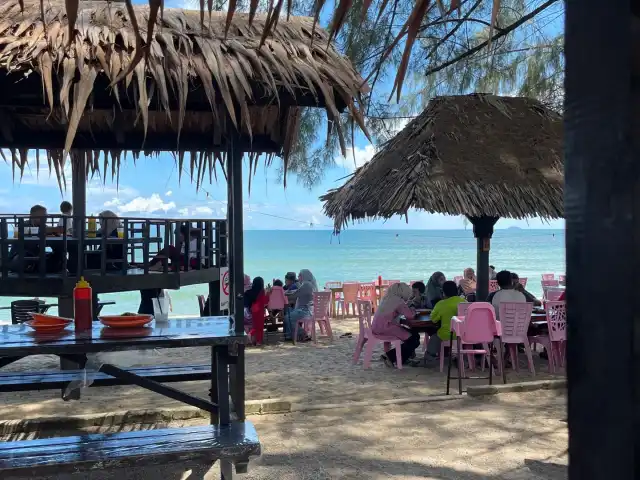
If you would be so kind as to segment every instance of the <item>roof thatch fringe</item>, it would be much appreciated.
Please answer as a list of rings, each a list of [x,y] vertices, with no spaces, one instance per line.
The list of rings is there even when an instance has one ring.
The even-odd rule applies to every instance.
[[[293,18],[270,27],[268,36],[261,38],[269,18],[257,15],[250,22],[247,14],[235,14],[229,23],[226,12],[212,12],[202,25],[199,12],[168,8],[155,23],[157,27],[138,64],[133,66],[140,52],[129,13],[123,4],[98,1],[82,1],[77,8],[77,31],[70,29],[62,0],[45,1],[46,30],[41,20],[39,0],[25,0],[23,12],[15,0],[0,0],[0,66],[9,73],[38,71],[42,79],[43,96],[52,116],[60,116],[59,104],[68,125],[64,151],[71,149],[79,127],[92,109],[93,96],[104,92],[95,90],[100,76],[106,76],[111,83],[115,114],[124,96],[133,91],[136,113],[146,137],[150,122],[151,105],[158,104],[158,110],[166,112],[166,121],[174,122],[178,135],[177,149],[194,83],[203,87],[214,118],[209,130],[218,132],[226,128],[223,117],[229,117],[236,128],[251,138],[263,112],[253,105],[280,105],[280,97],[285,90],[294,99],[276,119],[287,124],[286,131],[271,136],[281,147],[286,162],[296,137],[299,113],[295,111],[295,99],[302,95],[313,95],[318,103],[324,103],[330,119],[338,114],[338,105],[346,105],[352,117],[364,130],[364,122],[360,111],[361,93],[366,91],[366,85],[347,59],[329,45],[327,33],[317,28],[313,34],[313,18]],[[154,13],[146,6],[136,6],[130,11],[135,12],[142,33],[151,33],[147,25]],[[271,125],[266,127],[284,130],[280,125]],[[177,102],[177,117],[172,112]],[[319,41],[311,42],[312,35]]]
[[[381,56],[378,68],[382,67],[383,60],[388,57],[392,49],[404,39],[404,50],[402,60],[393,86],[399,100],[411,52],[420,31],[420,27],[427,11],[437,5],[441,12],[443,18],[456,11],[460,14],[461,0],[451,0],[447,9],[443,0],[417,0],[407,20],[388,49]],[[133,41],[138,51],[129,68],[132,72],[143,57],[142,48],[147,52],[151,49],[149,43],[154,34],[155,20],[159,11],[161,20],[164,14],[164,0],[148,0],[149,12],[146,22],[132,29]],[[279,22],[284,0],[270,1],[264,23],[260,24],[262,41],[272,34]],[[337,0],[330,27],[330,34],[327,43],[331,41],[344,25],[347,13],[352,8],[353,0]],[[68,43],[73,43],[75,33],[76,19],[84,19],[79,11],[84,1],[78,0],[66,0],[69,19],[68,32]],[[227,4],[228,10],[225,14],[224,37],[226,38],[235,17],[239,15],[236,11],[238,4],[237,0],[230,0]],[[489,33],[489,49],[502,0],[485,0],[493,2]],[[248,26],[252,28],[260,0],[249,0]],[[313,29],[315,31],[317,21],[327,0],[315,1]],[[361,15],[364,20],[372,9],[373,0],[364,0]],[[388,6],[393,5],[394,1],[385,0],[378,4],[378,20]],[[199,14],[200,24],[204,30],[205,21],[205,2],[201,0]],[[209,0],[206,7],[209,19],[220,12],[212,12],[213,2]],[[291,20],[292,0],[286,0],[287,21]],[[22,10],[26,9],[24,0],[11,1]],[[128,11],[133,11],[132,0],[125,0]],[[41,23],[45,23],[46,9],[40,13]],[[145,24],[147,33],[146,41],[142,38]],[[39,5],[46,5],[45,1]]]
[[[55,172],[59,187],[62,191],[66,189],[67,181],[65,174],[67,162],[71,162],[72,158],[84,160],[86,178],[91,179],[97,176],[105,182],[109,178],[117,184],[119,181],[120,167],[124,161],[126,156],[130,155],[135,163],[141,156],[150,157],[158,157],[167,151],[134,151],[112,150],[103,151],[99,150],[74,150],[71,158],[60,149],[56,150],[46,150],[44,156],[50,172]],[[174,159],[179,173],[187,173],[198,189],[207,181],[212,184],[217,178],[217,166],[226,180],[227,153],[223,152],[193,151],[174,151],[170,152]],[[40,150],[30,151],[26,149],[6,149],[0,151],[0,155],[7,163],[11,162],[13,166],[13,180],[18,176],[21,180],[26,167],[34,157],[28,158],[31,153],[35,154],[36,167],[39,171],[42,160]],[[248,153],[247,157],[250,166],[256,166],[260,153]],[[263,154],[266,164],[270,165],[274,158],[275,154]]]
[[[433,213],[453,215],[523,218],[536,216],[547,219],[563,217],[563,129],[561,116],[545,107],[538,101],[530,98],[502,97],[485,94],[437,97],[431,100],[427,108],[398,134],[384,145],[368,163],[358,169],[342,187],[330,191],[322,197],[325,213],[334,219],[336,231],[351,221],[378,217],[387,218],[397,214],[406,215],[410,208],[421,209]]]

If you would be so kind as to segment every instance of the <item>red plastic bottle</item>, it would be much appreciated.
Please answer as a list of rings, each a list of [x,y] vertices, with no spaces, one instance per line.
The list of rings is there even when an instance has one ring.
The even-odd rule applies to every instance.
[[[74,319],[76,331],[84,331],[92,329],[93,316],[92,311],[92,290],[89,283],[82,277],[77,283],[73,293],[74,303]]]
[[[382,277],[380,276],[378,276],[378,286],[382,286]]]

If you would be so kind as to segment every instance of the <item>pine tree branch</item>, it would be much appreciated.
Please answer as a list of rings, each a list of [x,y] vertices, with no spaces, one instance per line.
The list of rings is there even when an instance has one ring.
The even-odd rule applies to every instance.
[[[510,25],[504,28],[491,38],[484,41],[472,48],[450,60],[434,67],[428,69],[425,74],[427,76],[434,74],[476,53],[486,47],[491,42],[493,42],[507,35],[555,3],[556,3],[560,0],[547,0],[547,1],[526,15],[525,15]],[[455,27],[452,31],[456,30],[459,27]]]

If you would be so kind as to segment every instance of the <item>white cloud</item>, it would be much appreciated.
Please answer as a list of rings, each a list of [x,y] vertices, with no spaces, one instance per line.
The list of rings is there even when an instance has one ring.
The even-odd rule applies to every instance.
[[[375,154],[377,149],[373,144],[368,144],[363,147],[356,147],[347,151],[346,157],[339,156],[335,159],[336,163],[350,171],[352,171],[368,162]],[[389,131],[390,138],[402,130],[408,124],[411,119],[405,118],[397,120],[390,120],[386,121]]]
[[[124,204],[122,204],[118,201],[115,205],[119,213],[129,213],[133,212],[148,213],[152,213],[160,211],[166,212],[176,208],[175,202],[164,202],[158,193],[154,193],[148,197],[139,196]]]
[[[351,171],[352,171],[368,162],[373,157],[376,152],[375,146],[368,144],[364,148],[358,147],[352,150],[347,150],[347,157],[340,156],[335,159],[337,164]]]
[[[166,192],[165,195],[166,196],[168,197],[172,195],[173,192],[170,190]]]

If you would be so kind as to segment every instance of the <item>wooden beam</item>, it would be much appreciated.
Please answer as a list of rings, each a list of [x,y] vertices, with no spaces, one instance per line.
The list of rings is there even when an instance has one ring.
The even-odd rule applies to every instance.
[[[179,141],[176,133],[156,133],[149,131],[145,139],[141,132],[119,132],[116,136],[113,132],[92,134],[85,132],[78,132],[73,143],[73,149],[92,150],[114,150],[137,151],[175,151],[179,149],[183,151],[212,152],[225,152],[229,150],[226,143],[219,145],[214,144],[213,134],[207,135],[182,132]],[[56,132],[30,131],[22,127],[18,130],[12,130],[12,139],[0,134],[0,148],[57,149],[63,150],[67,133],[63,131]],[[255,136],[251,139],[245,136],[239,139],[241,149],[246,152],[253,153],[272,153],[279,154],[282,150],[279,144],[266,136]]]
[[[605,480],[638,478],[640,471],[640,388],[640,319],[637,300],[640,289],[640,205],[638,191],[640,180],[640,83],[640,21],[637,2],[625,0],[567,0],[565,26],[566,75],[565,80],[565,203],[567,262],[567,363],[569,426],[569,478],[574,479]],[[597,306],[606,305],[606,314]]]

